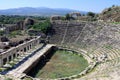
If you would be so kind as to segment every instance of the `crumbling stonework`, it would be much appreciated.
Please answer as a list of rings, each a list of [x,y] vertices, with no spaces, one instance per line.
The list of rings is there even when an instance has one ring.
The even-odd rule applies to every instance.
[[[12,47],[6,51],[1,53],[0,56],[0,67],[1,67],[10,61],[18,56],[23,54],[30,49],[36,45],[40,43],[40,37],[36,37],[32,39],[23,43],[18,45],[19,46],[13,47]]]
[[[6,34],[9,34],[9,32],[17,30],[23,30],[27,29],[29,25],[33,25],[35,23],[33,19],[27,18],[23,21],[20,21],[15,24],[4,24]]]

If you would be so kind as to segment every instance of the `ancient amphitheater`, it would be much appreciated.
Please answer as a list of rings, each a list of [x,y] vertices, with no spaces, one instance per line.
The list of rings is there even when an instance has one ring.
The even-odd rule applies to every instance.
[[[120,33],[119,35],[120,29],[120,25],[119,25],[108,23],[97,21],[99,22],[85,22],[73,21],[69,22],[65,21],[63,22],[61,21],[57,22],[57,21],[53,23],[53,33],[51,34],[52,36],[50,39],[50,43],[53,43],[59,45],[63,47],[67,47],[67,48],[79,51],[80,51],[84,52],[82,53],[90,57],[93,61],[97,62],[97,64],[95,68],[89,73],[78,79],[79,80],[120,80],[120,76],[119,78],[120,73],[119,68],[120,70],[120,47],[119,49],[120,43]]]
[[[54,80],[120,80],[120,76],[119,78],[120,72],[120,29],[120,25],[118,24],[107,23],[99,21],[93,22],[89,22],[76,20],[66,21],[59,21],[61,20],[52,22],[52,28],[50,32],[49,30],[49,36],[48,41],[49,39],[49,44],[46,44],[40,43],[41,39],[41,37],[36,37],[29,41],[25,42],[22,44],[9,50],[8,51],[1,54],[0,66],[2,66],[8,62],[9,62],[11,58],[18,57],[15,64],[16,64],[12,70],[3,72],[2,74],[4,74],[13,78],[13,76],[15,80],[25,80],[22,78],[26,77],[25,71],[26,73],[30,68],[30,67],[35,65],[36,61],[42,56],[44,56],[49,52],[52,47],[57,46],[60,48],[69,50],[74,51],[80,52],[88,61],[89,65],[84,71],[78,74],[69,77],[59,78]],[[30,76],[31,79],[29,80],[45,80],[43,79],[31,78]],[[8,56],[8,53],[12,53],[10,54]],[[24,53],[25,54],[20,54],[20,53]]]

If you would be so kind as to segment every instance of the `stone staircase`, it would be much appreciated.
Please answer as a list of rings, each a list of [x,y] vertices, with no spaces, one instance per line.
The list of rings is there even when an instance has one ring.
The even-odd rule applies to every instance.
[[[106,54],[107,56],[107,60],[102,62],[96,66],[95,70],[93,70],[95,71],[89,74],[85,77],[83,79],[90,80],[112,80],[112,77],[114,77],[110,75],[112,75],[116,72],[119,72],[120,66],[120,49],[116,48],[118,49],[114,48],[110,49],[102,48],[102,47],[95,50],[90,54],[89,55],[92,59],[94,57],[95,60],[98,60],[96,58],[102,57],[100,56]],[[119,75],[120,74],[115,75],[118,77]],[[79,80],[82,80],[82,77],[81,79]],[[112,72],[115,71],[114,73]],[[115,70],[116,68],[116,71]]]

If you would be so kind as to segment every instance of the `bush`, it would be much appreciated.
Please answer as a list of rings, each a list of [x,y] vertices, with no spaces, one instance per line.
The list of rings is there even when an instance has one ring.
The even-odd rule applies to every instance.
[[[71,18],[69,14],[66,14],[66,20],[70,20],[70,18]]]
[[[51,24],[49,20],[46,20],[46,21],[38,23],[35,24],[29,27],[29,28],[33,28],[34,30],[41,31],[46,34],[49,30],[51,28]],[[32,35],[32,34],[31,33],[31,35]]]
[[[0,30],[0,36],[3,36],[4,35],[4,31]]]
[[[109,8],[108,7],[108,11],[111,11],[113,9]]]
[[[4,69],[0,68],[0,72],[4,71],[2,70]]]
[[[95,17],[95,13],[91,12],[89,12],[88,11],[87,16]]]
[[[11,32],[12,35],[22,35],[20,30],[16,31]]]
[[[18,35],[22,35],[22,32],[19,30],[15,31],[13,31],[7,36],[12,37],[16,37]]]

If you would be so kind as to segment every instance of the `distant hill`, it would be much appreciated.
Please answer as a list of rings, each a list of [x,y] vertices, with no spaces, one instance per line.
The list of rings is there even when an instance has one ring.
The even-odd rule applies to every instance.
[[[41,7],[37,8],[27,7],[23,7],[21,8],[16,8],[10,9],[0,10],[0,15],[21,15],[34,16],[45,16],[58,15],[65,15],[66,13],[75,12],[80,12],[82,14],[86,14],[86,12],[85,11],[81,11],[69,9],[55,8],[56,9],[50,8]]]

